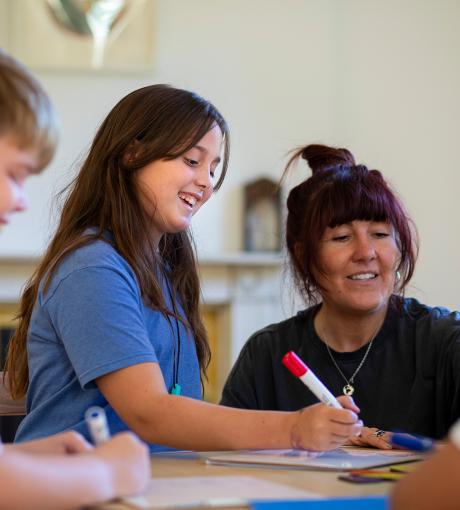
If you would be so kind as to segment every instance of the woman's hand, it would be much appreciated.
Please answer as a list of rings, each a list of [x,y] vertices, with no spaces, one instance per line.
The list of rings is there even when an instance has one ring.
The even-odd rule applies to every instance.
[[[82,435],[75,431],[71,430],[45,438],[22,443],[16,443],[13,445],[5,445],[7,450],[12,449],[19,451],[30,453],[45,454],[75,454],[89,451],[93,448]]]
[[[339,409],[333,408],[324,404],[317,404],[309,406],[299,411],[297,420],[292,428],[291,435],[291,443],[293,448],[321,451],[333,449],[347,442],[350,438],[355,437],[360,433],[363,424],[358,418],[359,409],[350,397],[341,396],[337,399],[344,409]]]
[[[368,446],[377,448],[382,449],[391,449],[390,439],[391,433],[378,429],[374,427],[363,427],[360,434],[354,437],[350,437],[350,440],[346,443],[350,445],[361,446]]]

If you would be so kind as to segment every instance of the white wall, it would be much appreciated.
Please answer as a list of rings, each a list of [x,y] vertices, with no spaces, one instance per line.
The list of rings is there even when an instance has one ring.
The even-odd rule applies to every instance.
[[[385,2],[359,1],[337,2],[334,14],[337,37],[337,46],[335,54],[336,86],[334,93],[336,119],[332,138],[333,142],[352,148],[358,159],[380,169],[399,192],[418,228],[420,237],[420,255],[415,276],[408,294],[417,296],[429,303],[460,309],[460,278],[457,267],[460,256],[460,204],[458,198],[460,179],[458,154],[460,105],[460,32],[458,28],[460,17],[460,2],[453,0],[390,0]]]
[[[62,119],[62,142],[56,158],[48,172],[30,182],[31,207],[29,212],[15,219],[0,239],[0,256],[35,255],[43,248],[48,231],[50,199],[53,192],[63,186],[72,174],[71,165],[87,146],[98,124],[113,104],[130,90],[148,83],[163,82],[195,90],[213,101],[226,117],[231,127],[233,148],[229,175],[224,187],[196,218],[194,228],[201,254],[211,254],[241,250],[241,185],[261,174],[280,176],[287,151],[297,145],[317,141],[344,146],[352,150],[359,161],[381,169],[401,195],[417,224],[422,242],[418,270],[413,282],[415,293],[428,303],[460,308],[460,278],[456,272],[456,263],[460,258],[459,206],[455,197],[460,181],[456,158],[458,133],[460,76],[460,32],[457,27],[460,16],[460,2],[453,0],[390,0],[385,2],[371,0],[157,0],[155,4],[156,60],[151,74],[146,76],[123,76],[37,72],[53,98]],[[1,15],[7,0],[0,0],[0,31],[6,31]]]

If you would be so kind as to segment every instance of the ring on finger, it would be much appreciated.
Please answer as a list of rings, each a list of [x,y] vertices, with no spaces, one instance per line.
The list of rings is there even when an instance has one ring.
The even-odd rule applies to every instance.
[[[372,435],[378,438],[381,438],[385,433],[385,431],[381,429],[379,429],[375,431]]]

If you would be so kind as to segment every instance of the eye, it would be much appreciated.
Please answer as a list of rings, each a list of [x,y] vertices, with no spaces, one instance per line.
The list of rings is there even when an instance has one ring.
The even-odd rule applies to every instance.
[[[379,239],[384,239],[390,237],[391,233],[389,230],[384,227],[385,228],[381,228],[377,227],[373,232],[371,229],[371,233],[374,238]]]
[[[18,173],[11,172],[8,174],[11,181],[18,185],[21,185],[23,181],[24,180],[22,176],[18,175]]]
[[[210,175],[212,179],[216,178],[218,175],[218,171],[220,163],[220,158],[218,159],[213,161],[210,165]]]
[[[332,241],[337,242],[346,242],[349,238],[351,236],[347,235],[339,235],[332,237]]]
[[[199,164],[199,162],[193,159],[184,157],[184,162],[185,160],[186,164],[192,167],[198,166]]]

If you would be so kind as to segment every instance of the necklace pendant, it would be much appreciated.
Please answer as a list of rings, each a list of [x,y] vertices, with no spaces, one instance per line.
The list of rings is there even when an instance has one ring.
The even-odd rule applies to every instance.
[[[355,391],[353,386],[352,385],[348,383],[343,388],[343,394],[347,396],[352,396],[354,392]]]

